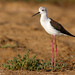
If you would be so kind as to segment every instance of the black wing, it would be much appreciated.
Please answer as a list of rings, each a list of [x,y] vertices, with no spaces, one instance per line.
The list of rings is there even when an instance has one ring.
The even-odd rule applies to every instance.
[[[66,30],[64,28],[61,24],[57,22],[50,18],[52,20],[50,22],[53,27],[57,30],[64,34],[75,37],[75,36],[70,33]]]

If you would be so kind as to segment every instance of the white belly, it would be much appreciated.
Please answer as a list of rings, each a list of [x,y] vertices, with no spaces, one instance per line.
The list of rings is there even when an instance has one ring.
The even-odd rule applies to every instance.
[[[50,19],[49,19],[45,21],[42,21],[40,20],[42,26],[48,34],[56,35],[60,35],[61,33],[52,27],[50,23]]]

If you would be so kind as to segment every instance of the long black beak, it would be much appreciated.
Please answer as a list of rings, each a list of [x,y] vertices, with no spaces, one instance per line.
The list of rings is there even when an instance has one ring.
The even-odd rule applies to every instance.
[[[40,12],[35,13],[37,14],[32,15],[32,17],[40,13]]]

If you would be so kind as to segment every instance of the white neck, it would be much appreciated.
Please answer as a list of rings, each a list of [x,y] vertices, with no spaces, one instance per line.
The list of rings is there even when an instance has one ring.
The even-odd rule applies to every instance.
[[[41,15],[40,20],[42,21],[43,19],[43,21],[48,19],[47,15],[48,14],[44,13],[42,14]]]

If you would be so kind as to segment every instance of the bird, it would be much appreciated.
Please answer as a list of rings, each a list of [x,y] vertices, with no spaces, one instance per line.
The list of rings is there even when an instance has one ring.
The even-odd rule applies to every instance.
[[[52,54],[51,65],[55,67],[56,65],[57,49],[56,36],[61,35],[66,35],[70,36],[75,37],[74,35],[73,35],[69,32],[59,23],[54,20],[55,19],[49,18],[47,16],[47,9],[44,7],[40,7],[38,12],[37,13],[32,15],[32,17],[39,14],[41,15],[40,20],[40,22],[42,26],[48,34],[52,35],[51,36],[52,50]],[[54,54],[54,50],[53,41],[54,39],[55,49],[55,57]]]

